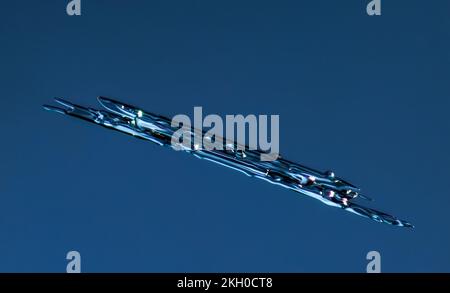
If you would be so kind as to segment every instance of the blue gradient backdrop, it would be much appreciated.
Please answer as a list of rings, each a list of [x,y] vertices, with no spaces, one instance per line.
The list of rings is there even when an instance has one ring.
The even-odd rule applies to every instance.
[[[67,1],[58,0],[22,1],[0,1],[0,95],[2,103],[0,153],[0,272],[65,272],[65,254],[76,249],[82,254],[82,270],[88,272],[365,272],[367,251],[378,250],[381,254],[383,272],[450,272],[449,207],[450,125],[448,116],[450,105],[450,1],[383,1],[383,16],[370,18],[364,11],[368,0],[331,1],[120,1],[82,0],[82,17],[68,17],[65,12]],[[95,106],[97,95],[110,96],[158,113],[170,116],[180,113],[192,114],[193,106],[204,106],[204,114],[280,114],[281,152],[285,157],[322,170],[333,169],[338,175],[355,183],[376,200],[372,206],[412,221],[417,227],[413,230],[390,227],[325,206],[314,200],[201,160],[78,121],[44,111],[41,106],[56,96],[63,96],[79,104]]]

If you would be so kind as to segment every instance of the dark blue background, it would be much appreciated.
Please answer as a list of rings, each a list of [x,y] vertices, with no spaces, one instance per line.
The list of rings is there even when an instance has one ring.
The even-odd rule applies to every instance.
[[[450,133],[449,113],[450,35],[450,1],[383,1],[382,17],[368,17],[365,11],[368,0],[338,1],[217,1],[120,1],[82,0],[82,17],[68,17],[65,11],[67,1],[56,0],[24,1],[0,1],[0,92],[2,105],[0,159],[0,271],[29,272],[64,272],[68,250],[80,250],[84,272],[249,272],[365,272],[367,251],[378,250],[381,254],[383,272],[450,272],[449,195]],[[285,157],[322,170],[333,169],[339,175],[355,183],[376,200],[372,206],[412,221],[417,227],[413,230],[380,224],[325,206],[314,200],[181,153],[42,110],[42,104],[51,102],[53,96],[63,96],[79,104],[95,106],[97,95],[110,96],[154,112],[170,116],[180,113],[192,114],[193,106],[203,106],[205,114],[280,114],[281,152]]]

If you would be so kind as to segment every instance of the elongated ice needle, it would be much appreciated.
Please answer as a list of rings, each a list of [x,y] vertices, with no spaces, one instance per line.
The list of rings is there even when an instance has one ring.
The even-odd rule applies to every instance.
[[[73,104],[61,98],[54,99],[64,108],[44,105],[45,109],[84,120],[140,138],[151,141],[159,145],[179,148],[199,158],[208,160],[241,172],[251,177],[255,177],[314,198],[330,206],[338,207],[358,215],[380,222],[396,226],[413,227],[411,223],[397,218],[391,215],[357,204],[355,201],[358,196],[364,199],[370,199],[365,196],[360,195],[360,189],[338,177],[331,171],[323,172],[292,162],[280,157],[273,161],[260,161],[261,150],[250,150],[247,146],[242,150],[238,148],[236,143],[225,142],[226,146],[221,150],[209,150],[199,147],[185,148],[181,145],[173,145],[171,138],[177,129],[171,126],[171,119],[144,111],[136,107],[103,97],[99,97],[98,101],[106,110],[98,110]],[[200,130],[191,129],[191,135]]]

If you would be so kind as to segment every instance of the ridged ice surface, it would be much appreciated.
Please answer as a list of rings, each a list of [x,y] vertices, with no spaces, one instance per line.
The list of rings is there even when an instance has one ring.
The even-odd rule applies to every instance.
[[[107,98],[99,97],[98,100],[105,110],[99,110],[76,105],[62,99],[55,99],[62,107],[44,105],[45,109],[81,119],[143,139],[148,140],[163,146],[180,148],[184,151],[190,153],[199,158],[208,160],[241,172],[249,176],[258,178],[311,197],[315,198],[328,205],[341,208],[352,213],[380,222],[396,226],[413,227],[411,223],[397,218],[393,216],[361,205],[355,202],[357,198],[369,199],[360,194],[360,189],[336,176],[332,171],[321,172],[279,157],[274,161],[260,161],[261,151],[251,150],[247,147],[238,148],[236,143],[225,142],[223,150],[209,150],[195,146],[188,148],[178,145],[172,145],[172,134],[178,129],[171,127],[171,120],[163,116],[150,113],[129,105]],[[199,133],[204,134],[199,130],[191,129],[190,134]]]

